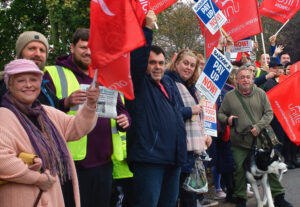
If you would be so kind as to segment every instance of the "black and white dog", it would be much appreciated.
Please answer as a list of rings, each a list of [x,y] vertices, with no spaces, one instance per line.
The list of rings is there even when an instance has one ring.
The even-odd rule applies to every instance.
[[[274,149],[268,150],[263,150],[261,149],[255,152],[250,152],[247,157],[243,164],[246,172],[246,177],[248,181],[251,185],[255,195],[257,202],[257,207],[263,207],[267,202],[269,207],[274,207],[273,199],[272,198],[270,186],[268,180],[268,174],[276,174],[280,176],[279,179],[281,179],[283,173],[287,171],[287,168],[285,163],[281,161],[280,157],[280,153]],[[262,185],[263,191],[263,199],[261,199],[258,188],[259,183]]]

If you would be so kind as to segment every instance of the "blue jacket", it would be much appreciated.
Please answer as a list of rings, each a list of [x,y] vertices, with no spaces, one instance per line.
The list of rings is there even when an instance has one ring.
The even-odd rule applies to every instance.
[[[166,81],[168,81],[171,86],[172,84],[174,88],[175,86],[176,97],[177,101],[176,101],[179,105],[181,113],[183,117],[184,121],[191,118],[192,116],[192,112],[191,107],[185,107],[179,91],[175,83],[176,82],[182,83],[182,84],[186,85],[181,79],[178,73],[177,73],[173,71],[168,71],[168,69],[165,73],[165,77]],[[187,162],[183,165],[182,169],[181,169],[183,173],[191,173],[193,168],[195,164],[195,161],[194,152],[191,151],[187,153]],[[197,104],[198,104],[198,101],[195,95],[196,88],[193,86],[194,87],[189,87],[185,86],[193,97]]]
[[[152,29],[144,28],[145,37],[147,41],[147,45],[137,49],[131,53],[131,74],[134,87],[134,91],[135,99],[131,101],[129,100],[126,101],[126,106],[132,118],[132,123],[130,128],[127,133],[127,145],[128,161],[130,165],[133,162],[153,163],[157,164],[178,165],[182,165],[186,160],[186,135],[184,122],[176,102],[174,91],[174,87],[170,86],[163,77],[161,81],[169,96],[169,100],[161,90],[158,84],[154,82],[150,76],[146,74],[146,73],[152,40]]]

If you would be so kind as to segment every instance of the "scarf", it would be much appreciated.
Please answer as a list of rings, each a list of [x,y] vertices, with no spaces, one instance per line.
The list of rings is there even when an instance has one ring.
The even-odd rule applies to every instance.
[[[67,180],[72,180],[72,175],[70,159],[67,147],[63,139],[51,120],[50,120],[42,106],[38,100],[34,101],[31,107],[28,106],[20,102],[8,92],[3,96],[2,102],[2,106],[12,111],[20,122],[26,132],[33,147],[36,153],[42,161],[42,169],[49,169],[52,176],[58,175],[62,184]],[[36,127],[28,117],[31,116],[36,118],[40,126],[41,130]]]
[[[199,115],[200,116],[197,116],[195,122],[190,119],[189,119],[185,121],[185,125],[187,136],[187,150],[189,151],[193,151],[199,153],[204,151],[206,147],[205,143],[204,124],[204,119],[203,110]],[[193,106],[197,104],[195,100],[186,87],[186,86],[181,83],[177,82],[175,82],[185,107],[189,107]],[[199,96],[196,91],[196,96],[198,100],[199,102],[200,100],[200,96]]]

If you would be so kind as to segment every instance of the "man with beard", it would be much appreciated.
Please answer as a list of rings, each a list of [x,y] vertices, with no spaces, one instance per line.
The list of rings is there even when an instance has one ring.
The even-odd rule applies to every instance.
[[[16,44],[16,55],[17,59],[28,59],[34,61],[37,66],[38,66],[40,70],[43,70],[45,65],[48,54],[49,46],[48,42],[44,35],[38,32],[34,31],[26,31],[19,35]],[[52,106],[58,109],[65,111],[69,106],[64,103],[70,103],[70,101],[66,99],[67,100],[59,100],[49,87],[47,85],[48,81],[42,80],[41,91],[40,96],[39,94],[38,99],[42,104]],[[1,103],[1,97],[8,91],[3,81],[1,81],[0,98]]]
[[[230,137],[232,144],[231,148],[235,164],[234,181],[235,182],[233,196],[237,202],[237,207],[246,207],[247,194],[246,193],[247,186],[244,167],[243,169],[243,163],[247,156],[251,148],[254,137],[257,137],[257,148],[261,148],[262,140],[258,136],[262,129],[272,121],[273,113],[270,103],[266,94],[263,90],[257,87],[253,82],[253,74],[251,70],[244,66],[243,66],[237,70],[236,80],[237,88],[227,93],[225,96],[219,111],[218,116],[219,121],[230,126]],[[277,176],[273,174],[269,174],[269,182],[271,189],[272,195],[274,199],[275,207],[292,207],[284,198],[284,189],[279,181]],[[255,123],[252,123],[240,100],[240,99],[244,101]]]
[[[125,108],[119,94],[116,107],[118,115],[116,119],[103,118],[99,117],[95,128],[87,136],[79,141],[73,142],[68,145],[75,163],[78,177],[81,202],[81,207],[109,207],[112,184],[112,174],[113,166],[111,158],[112,154],[116,149],[112,142],[112,138],[118,135],[118,130],[126,130],[130,125],[130,118]],[[83,104],[86,100],[86,92],[80,89],[80,84],[91,84],[92,80],[88,75],[88,66],[91,60],[91,53],[88,47],[89,33],[89,29],[79,28],[74,32],[71,47],[71,54],[57,57],[55,66],[47,66],[45,76],[50,82],[50,87],[60,99],[72,95],[71,100],[77,104]],[[73,197],[68,197],[64,199],[71,202]],[[75,109],[68,112],[70,114],[76,114]],[[66,192],[73,192],[67,189]],[[65,205],[69,207],[74,205]]]

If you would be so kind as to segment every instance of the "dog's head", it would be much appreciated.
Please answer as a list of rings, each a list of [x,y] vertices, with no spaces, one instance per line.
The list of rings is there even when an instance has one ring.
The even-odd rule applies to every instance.
[[[280,175],[283,172],[287,170],[286,164],[282,162],[281,158],[280,157],[280,153],[276,150],[274,148],[270,150],[264,150],[260,149],[255,155],[255,162],[259,170],[269,172],[267,173],[272,173]]]

